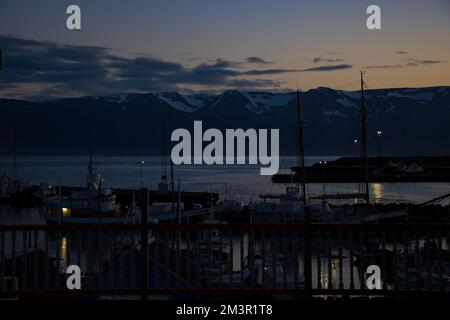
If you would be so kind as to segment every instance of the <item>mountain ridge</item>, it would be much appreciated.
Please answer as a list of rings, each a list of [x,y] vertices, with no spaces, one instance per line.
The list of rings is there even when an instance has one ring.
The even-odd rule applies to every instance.
[[[44,101],[32,101],[16,99],[0,99],[0,116],[4,125],[0,127],[0,154],[10,154],[12,149],[13,123],[17,125],[17,149],[20,154],[83,153],[91,143],[99,152],[131,154],[142,153],[157,154],[161,152],[162,123],[167,122],[167,140],[172,130],[181,127],[191,129],[194,120],[202,120],[205,128],[280,128],[280,146],[282,154],[293,154],[295,145],[296,105],[295,92],[278,93],[249,91],[227,90],[219,94],[196,93],[186,94],[174,92],[132,93],[103,96],[90,96],[63,98]],[[447,123],[450,118],[450,85],[420,88],[369,89],[365,92],[368,120],[369,150],[371,154],[387,153],[410,154],[450,153],[450,128]],[[359,146],[351,142],[358,138],[360,92],[319,87],[300,93],[305,119],[305,148],[307,154],[355,154]],[[375,135],[379,131],[384,133],[379,136]]]

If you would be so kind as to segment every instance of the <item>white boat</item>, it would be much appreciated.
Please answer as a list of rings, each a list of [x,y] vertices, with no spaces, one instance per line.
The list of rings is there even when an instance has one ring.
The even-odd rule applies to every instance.
[[[299,197],[300,192],[298,186],[286,186],[286,194],[276,195],[264,195],[260,196],[265,200],[262,202],[257,202],[249,205],[250,210],[254,213],[253,218],[253,222],[258,223],[275,223],[298,222],[302,222],[304,218],[305,207],[309,209],[312,222],[329,222],[335,220],[335,214],[334,213],[326,201],[310,201],[305,205],[303,201]]]
[[[101,188],[102,177],[92,160],[91,154],[86,182],[86,190],[73,192],[67,197],[62,197],[60,190],[57,196],[52,195],[44,200],[48,204],[47,208],[46,221],[49,223],[59,223],[63,224],[72,223],[88,224],[107,223],[131,223],[136,222],[139,216],[134,197],[132,202],[129,208],[121,209],[120,205],[116,202],[116,197],[111,188]]]

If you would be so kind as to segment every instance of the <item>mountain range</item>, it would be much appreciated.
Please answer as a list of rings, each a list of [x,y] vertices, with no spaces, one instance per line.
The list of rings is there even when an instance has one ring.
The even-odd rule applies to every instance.
[[[282,154],[296,154],[296,93],[244,92],[236,90],[229,90],[219,94],[181,94],[176,92],[132,93],[109,96],[91,96],[58,99],[40,102],[15,99],[0,99],[0,154],[10,155],[15,144],[18,154],[86,154],[90,144],[97,154],[137,155],[142,154],[156,155],[161,153],[164,137],[170,141],[170,133],[177,128],[192,129],[194,120],[203,120],[203,128],[244,128],[280,128],[280,149]],[[366,90],[365,97],[368,119],[368,142],[370,154],[418,155],[423,154],[450,154],[450,86],[439,87],[379,89]],[[305,155],[358,155],[359,151],[361,93],[357,91],[346,91],[320,87],[300,93],[300,99],[304,112],[305,134]]]

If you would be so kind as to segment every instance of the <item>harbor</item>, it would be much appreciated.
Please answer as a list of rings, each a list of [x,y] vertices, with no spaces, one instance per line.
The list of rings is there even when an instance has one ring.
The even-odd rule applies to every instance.
[[[0,5],[0,287],[0,317],[18,317],[22,310],[32,312],[31,317],[122,319],[133,317],[189,319],[297,319],[329,312],[326,318],[346,317],[409,318],[408,311],[438,314],[438,308],[425,306],[426,301],[447,307],[450,299],[450,43],[448,39],[450,5],[448,0],[381,1],[372,5],[359,1],[177,1],[80,1],[71,5],[49,1],[2,1]],[[384,305],[401,307],[397,317]],[[98,316],[88,309],[102,308]]]
[[[66,268],[74,263],[82,272],[80,282],[84,296],[93,296],[98,299],[118,298],[147,299],[152,294],[165,295],[167,299],[182,296],[199,299],[211,294],[225,296],[238,292],[245,296],[263,294],[291,299],[318,297],[365,296],[376,295],[384,298],[434,292],[445,294],[450,293],[450,248],[448,234],[450,219],[450,193],[445,193],[423,202],[391,202],[373,201],[370,190],[374,168],[390,167],[397,175],[401,161],[403,173],[429,171],[429,162],[445,164],[447,158],[420,158],[420,171],[415,159],[382,158],[369,162],[365,140],[359,158],[339,158],[328,165],[342,175],[359,175],[357,193],[326,192],[327,183],[341,180],[331,173],[327,176],[324,162],[320,163],[322,171],[322,192],[313,195],[306,187],[316,182],[307,172],[304,143],[305,130],[300,96],[297,90],[296,98],[298,131],[296,164],[291,179],[279,193],[260,193],[257,200],[242,200],[230,194],[228,182],[218,187],[210,183],[209,191],[183,191],[181,185],[185,178],[165,156],[164,148],[158,165],[153,168],[155,191],[148,188],[142,159],[137,166],[140,187],[127,188],[112,188],[106,185],[107,178],[90,147],[87,161],[84,187],[71,187],[41,182],[39,186],[31,185],[17,178],[18,169],[17,154],[13,159],[13,175],[9,176],[2,170],[2,215],[14,211],[20,216],[28,208],[22,223],[12,223],[9,217],[0,224],[0,272],[1,284],[0,297],[19,298],[44,290],[50,294],[69,294],[64,289]],[[367,267],[383,268],[381,287],[374,291],[367,289]],[[361,73],[361,112],[364,116],[363,73]],[[366,117],[361,116],[361,126],[365,137]],[[192,181],[200,180],[197,174]]]

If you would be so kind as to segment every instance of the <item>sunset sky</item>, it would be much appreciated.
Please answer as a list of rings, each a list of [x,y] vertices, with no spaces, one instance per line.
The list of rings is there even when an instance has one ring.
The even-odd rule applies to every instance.
[[[211,0],[97,1],[23,1],[1,0],[0,5],[0,47],[3,51],[3,69],[0,73],[0,96],[42,99],[60,96],[111,94],[125,92],[172,91],[219,91],[227,89],[280,91],[295,89],[298,80],[303,90],[322,86],[351,90],[358,89],[357,80],[361,69],[367,69],[367,88],[416,87],[450,85],[450,0],[371,1],[351,0],[339,1],[323,0],[307,1],[275,0],[215,1]],[[82,9],[82,31],[70,31],[66,29],[66,6],[77,3]],[[367,30],[366,25],[366,9],[371,3],[381,6],[381,30]]]

